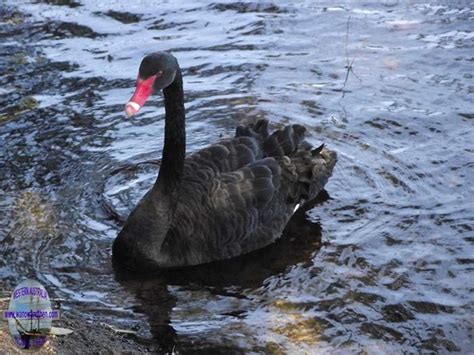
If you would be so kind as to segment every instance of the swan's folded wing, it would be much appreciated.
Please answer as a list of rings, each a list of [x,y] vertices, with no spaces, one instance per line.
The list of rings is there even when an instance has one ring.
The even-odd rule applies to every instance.
[[[187,157],[185,169],[185,182],[187,177],[192,179],[197,176],[199,178],[208,180],[221,173],[233,172],[244,167],[249,164],[256,162],[268,156],[280,157],[285,156],[290,156],[296,152],[304,138],[305,130],[303,126],[295,124],[286,126],[281,129],[274,131],[270,136],[268,133],[268,120],[259,120],[257,123],[246,126],[239,126],[236,131],[236,137],[223,140],[209,147],[203,149]]]
[[[273,200],[279,199],[281,173],[281,169],[275,158],[266,158],[247,165],[237,171],[221,174],[211,183],[209,199],[214,221],[213,226],[219,229],[214,232],[218,235],[216,248],[227,249],[229,256],[255,248],[258,244],[267,245],[273,237],[271,230],[265,233],[261,233],[261,228],[266,228],[278,213],[275,209],[280,205]]]
[[[221,173],[231,172],[239,169],[250,163],[257,161],[263,157],[263,152],[257,140],[252,137],[239,137],[237,138],[227,139],[211,146],[203,149],[186,158],[185,175],[195,175],[199,173],[203,174],[203,178],[209,179],[211,176],[215,176]]]
[[[255,208],[259,209],[264,208],[270,203],[276,190],[278,190],[280,182],[280,167],[274,158],[265,158],[247,165],[242,168],[232,172],[221,174],[215,178],[210,189],[210,199],[213,206],[217,211],[222,210],[237,211],[251,208]]]

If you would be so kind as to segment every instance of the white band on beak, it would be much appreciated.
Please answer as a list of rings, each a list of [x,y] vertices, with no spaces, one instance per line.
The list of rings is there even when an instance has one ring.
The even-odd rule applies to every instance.
[[[132,107],[135,111],[139,111],[141,107],[138,103],[131,101],[130,100],[127,104],[127,105]]]
[[[130,101],[126,104],[125,108],[126,115],[130,117],[139,111],[141,107],[138,103],[131,101]]]

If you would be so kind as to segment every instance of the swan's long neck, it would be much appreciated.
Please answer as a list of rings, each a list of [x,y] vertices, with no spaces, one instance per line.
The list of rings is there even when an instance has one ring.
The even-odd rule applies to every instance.
[[[127,222],[115,241],[113,247],[114,259],[128,263],[134,268],[137,264],[165,264],[170,261],[163,259],[162,246],[172,222],[183,174],[185,155],[185,114],[181,72],[178,69],[174,82],[164,89],[165,111],[165,139],[162,156],[162,161],[158,177],[153,187],[140,202],[130,215]]]
[[[185,117],[184,100],[182,79],[180,70],[178,70],[175,79],[172,84],[167,87],[163,90],[165,105],[165,137],[160,172],[153,189],[162,199],[165,195],[171,203],[176,200],[177,194],[181,183],[183,172],[185,157],[186,142],[185,131]],[[175,206],[169,206],[172,212]]]

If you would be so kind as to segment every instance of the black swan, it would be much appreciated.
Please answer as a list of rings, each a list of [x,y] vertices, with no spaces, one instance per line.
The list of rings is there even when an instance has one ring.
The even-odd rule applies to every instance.
[[[313,149],[304,139],[305,127],[294,124],[268,134],[268,121],[260,120],[253,124],[237,127],[235,137],[226,139],[185,157],[185,114],[182,77],[178,62],[173,55],[163,52],[156,52],[145,57],[141,62],[135,92],[125,109],[128,116],[135,115],[154,91],[163,90],[165,106],[165,135],[161,166],[156,182],[130,214],[126,223],[113,243],[113,261],[120,266],[143,270],[196,265],[234,257],[269,245],[280,236],[287,222],[298,205],[316,197],[330,178],[337,159],[336,153],[321,146]]]

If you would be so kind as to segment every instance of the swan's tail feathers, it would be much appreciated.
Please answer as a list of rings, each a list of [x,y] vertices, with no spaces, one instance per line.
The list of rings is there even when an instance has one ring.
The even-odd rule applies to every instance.
[[[255,124],[253,128],[255,132],[261,136],[263,138],[267,138],[269,134],[268,131],[268,120],[264,119],[259,119]]]
[[[268,120],[264,119],[259,119],[256,123],[245,126],[240,125],[236,128],[236,132],[235,136],[238,137],[245,136],[257,138],[258,140],[262,141],[267,138],[269,134],[268,131]]]
[[[241,137],[243,136],[256,138],[259,142],[263,143],[263,147],[264,155],[268,157],[274,157],[289,156],[296,152],[300,148],[309,150],[313,147],[308,143],[303,141],[306,129],[304,126],[296,124],[286,126],[280,129],[276,130],[270,135],[268,129],[268,120],[264,119],[260,119],[256,123],[245,126],[237,126],[235,137]]]
[[[324,147],[325,146],[324,143],[322,144],[318,147],[314,149],[311,150],[312,157],[313,156],[318,156],[320,154]]]
[[[298,192],[300,198],[307,201],[315,198],[324,187],[331,176],[335,165],[337,161],[337,153],[326,148],[325,149],[324,144],[316,148],[309,150],[300,149],[290,158],[296,169]]]
[[[289,156],[296,152],[303,141],[306,129],[305,127],[297,124],[292,125],[288,125],[281,129],[275,131],[267,138],[265,140],[263,144],[263,148],[265,152],[268,156]]]
[[[268,120],[260,120],[255,123],[247,126],[238,126],[236,132],[236,137],[248,137],[255,138],[262,149],[263,157],[273,157],[279,162],[282,168],[282,177],[286,182],[288,201],[297,202],[304,200],[310,200],[316,197],[323,188],[331,176],[337,160],[337,154],[325,147],[324,143],[315,148],[311,144],[304,140],[306,129],[304,126],[296,124],[289,125],[268,134]]]

